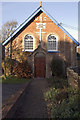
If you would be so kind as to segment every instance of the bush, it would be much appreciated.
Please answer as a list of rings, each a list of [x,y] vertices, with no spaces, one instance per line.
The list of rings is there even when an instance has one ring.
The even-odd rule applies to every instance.
[[[24,62],[20,63],[14,67],[13,72],[16,76],[24,78],[31,78],[32,76],[32,72],[31,68],[27,62],[28,61],[22,61]]]
[[[60,93],[60,91],[59,90],[54,88],[49,88],[51,89],[47,91],[45,95],[46,97],[47,102],[49,100],[53,101],[54,100],[55,102],[56,98],[56,95]]]
[[[51,63],[51,68],[53,77],[54,76],[63,76],[63,64],[62,60],[58,59],[55,60],[54,58]]]
[[[19,63],[19,62],[14,59],[7,58],[5,61],[6,65],[6,74],[8,77],[11,73],[11,68],[12,66],[12,70],[16,64]],[[2,69],[4,72],[4,62],[2,62]]]
[[[62,101],[66,98],[68,97],[68,93],[66,89],[61,89],[63,90],[57,89],[56,90],[53,86],[53,88],[50,88],[50,90],[46,92],[45,96],[47,101],[49,100],[54,101],[52,102],[56,104]]]
[[[64,118],[66,119],[67,118],[74,118],[78,120],[80,119],[80,90],[68,88],[62,90],[53,88],[50,89],[50,90],[46,92],[45,96],[47,101],[50,101],[52,105],[50,109],[51,111],[51,118],[53,118],[57,119],[62,118],[60,119]]]
[[[67,78],[64,78],[60,77],[62,78],[58,77],[54,76],[55,77],[49,78],[47,80],[50,87],[55,87],[57,90],[57,88],[61,88],[68,87],[68,82]]]
[[[68,99],[66,99],[65,100],[61,102],[62,103],[57,105],[55,108],[54,105],[52,106],[52,115],[51,116],[52,118],[75,118],[75,119],[79,119],[80,118],[80,109],[79,109],[78,98],[79,96],[78,95],[74,95],[68,98]],[[54,103],[53,104],[54,104]]]

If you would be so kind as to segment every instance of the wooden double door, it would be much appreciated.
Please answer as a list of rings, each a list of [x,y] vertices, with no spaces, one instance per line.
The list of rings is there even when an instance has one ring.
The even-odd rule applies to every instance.
[[[45,78],[46,74],[46,57],[35,57],[34,60],[34,69],[35,77],[38,78]]]

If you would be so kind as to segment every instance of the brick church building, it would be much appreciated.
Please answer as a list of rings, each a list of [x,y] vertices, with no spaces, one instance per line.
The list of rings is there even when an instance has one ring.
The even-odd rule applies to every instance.
[[[16,43],[18,45],[19,49],[21,49],[22,52],[29,53],[28,59],[28,63],[31,65],[34,78],[35,77],[45,77],[47,78],[51,76],[52,74],[50,64],[53,58],[54,59],[61,59],[63,62],[64,72],[66,67],[65,62],[67,63],[67,67],[75,67],[77,64],[76,57],[76,48],[79,44],[62,26],[42,7],[42,5],[40,5],[40,7],[28,18],[18,27],[15,31],[7,40],[3,42],[3,47],[4,45],[6,50],[7,48],[7,47],[11,42],[12,46],[12,50],[13,52],[13,48],[16,47]],[[12,54],[12,58],[14,58],[14,54]],[[5,53],[6,55],[6,51],[5,49]]]

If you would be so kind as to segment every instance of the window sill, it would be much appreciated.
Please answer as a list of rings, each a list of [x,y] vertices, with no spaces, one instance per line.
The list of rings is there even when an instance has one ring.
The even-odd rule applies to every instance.
[[[48,53],[59,53],[59,51],[48,50]]]
[[[25,50],[22,52],[34,52],[34,50]]]

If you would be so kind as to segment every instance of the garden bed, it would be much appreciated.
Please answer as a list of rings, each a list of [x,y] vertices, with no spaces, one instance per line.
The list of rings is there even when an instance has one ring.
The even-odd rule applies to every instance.
[[[49,89],[45,94],[45,100],[47,101],[47,105],[49,118],[60,119],[64,119],[68,118],[68,119],[72,118],[70,119],[75,119],[79,120],[80,118],[80,111],[79,107],[80,103],[79,100],[80,102],[80,90],[76,89],[72,89],[69,87],[68,86],[68,82],[66,78],[62,78],[54,77],[53,78],[47,79],[49,84]]]

